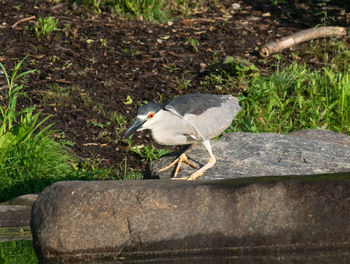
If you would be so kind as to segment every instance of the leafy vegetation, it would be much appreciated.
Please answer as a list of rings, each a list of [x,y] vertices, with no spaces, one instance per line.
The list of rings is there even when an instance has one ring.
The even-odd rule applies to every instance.
[[[35,107],[29,107],[17,112],[16,107],[18,97],[24,94],[22,84],[16,85],[19,78],[34,72],[33,70],[17,74],[23,62],[23,60],[15,65],[10,77],[4,67],[0,62],[0,66],[5,76],[8,86],[7,107],[0,106],[1,113],[0,122],[0,186],[0,201],[13,196],[13,192],[20,193],[36,192],[43,188],[44,182],[52,177],[64,174],[69,168],[68,161],[69,157],[61,146],[50,137],[54,132],[51,128],[52,124],[45,126],[42,125],[48,120],[49,116],[39,121],[40,112],[34,114]],[[43,181],[38,181],[34,179],[43,179]]]
[[[294,63],[294,64],[287,66],[266,77],[255,78],[250,81],[245,94],[240,96],[240,103],[244,109],[239,118],[235,120],[237,130],[255,132],[280,132],[284,133],[305,128],[319,128],[328,129],[344,133],[348,132],[350,121],[350,92],[349,73],[338,72],[328,68],[324,68],[323,71],[309,69],[303,64]]]
[[[33,31],[36,37],[47,37],[54,31],[58,30],[57,25],[59,21],[59,20],[54,18],[50,16],[46,17],[40,17],[39,16],[38,21],[32,26],[26,28],[32,31]]]
[[[123,15],[149,21],[162,21],[166,19],[168,15],[165,7],[164,9],[165,1],[161,0],[114,0],[110,1],[104,0],[79,0],[78,3],[87,7],[92,10],[96,12],[100,12],[109,8],[111,8],[117,13],[123,14]]]
[[[184,16],[191,14],[192,9],[196,9],[200,6],[205,7],[204,1],[173,0],[169,1],[161,0],[79,0],[75,2],[80,5],[84,6],[93,11],[99,13],[108,10],[112,10],[117,13],[129,17],[154,22],[163,22],[171,19],[171,17],[175,14],[179,13]]]
[[[308,65],[295,62],[288,65],[282,65],[280,55],[274,55],[277,63],[264,74],[260,73],[257,67],[244,60],[228,56],[222,64],[214,65],[214,69],[206,75],[200,85],[212,87],[221,92],[229,93],[233,89],[243,86],[243,91],[238,94],[242,110],[227,131],[269,132],[286,133],[294,130],[312,128],[322,128],[349,134],[350,118],[350,68],[346,65],[350,57],[350,49],[340,42],[329,41],[327,45],[332,54],[312,47],[305,53],[318,57],[324,61],[324,67],[320,69],[312,69]]]
[[[140,157],[143,162],[148,162],[153,161],[164,155],[169,153],[170,151],[167,149],[156,149],[152,144],[150,145],[137,145],[131,146],[129,143],[129,150],[135,153],[140,156]]]
[[[4,95],[7,101],[6,106],[0,106],[0,186],[0,201],[7,200],[22,194],[39,192],[44,188],[54,182],[61,180],[84,179],[88,180],[93,179],[106,179],[112,173],[112,169],[108,168],[100,168],[99,164],[92,161],[80,162],[74,157],[59,143],[54,140],[53,136],[56,131],[51,129],[53,124],[44,125],[51,116],[48,116],[40,120],[41,112],[35,113],[35,107],[28,107],[19,111],[16,109],[18,97],[25,95],[23,83],[19,83],[20,79],[35,71],[31,70],[19,73],[20,67],[25,59],[15,64],[11,74],[8,74],[3,64],[0,63],[0,66],[7,82],[7,94]]]
[[[28,241],[25,240],[21,241],[14,241],[4,242],[0,243],[0,263],[5,264],[18,264],[22,263],[31,264],[37,264],[38,262],[32,246],[32,241]]]

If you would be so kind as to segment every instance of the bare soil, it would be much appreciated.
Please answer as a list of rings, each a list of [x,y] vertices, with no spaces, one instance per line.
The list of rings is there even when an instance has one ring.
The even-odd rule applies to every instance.
[[[26,79],[26,90],[28,97],[21,100],[19,107],[34,105],[41,111],[43,116],[52,115],[51,122],[55,122],[54,128],[64,132],[63,138],[73,143],[71,149],[74,154],[84,159],[99,159],[102,164],[118,167],[128,158],[128,166],[142,171],[145,165],[136,154],[126,152],[127,144],[120,139],[120,131],[116,132],[117,123],[109,123],[113,112],[121,114],[131,123],[136,114],[137,106],[146,101],[165,101],[180,94],[197,92],[208,93],[220,93],[213,87],[200,85],[201,80],[227,56],[238,56],[252,62],[264,72],[274,62],[274,58],[262,59],[258,56],[259,47],[271,40],[320,24],[322,16],[319,1],[285,1],[289,4],[275,6],[268,0],[254,0],[234,1],[240,4],[240,9],[235,10],[231,1],[225,0],[216,5],[210,0],[206,8],[194,9],[189,17],[178,16],[169,23],[159,24],[127,19],[111,13],[96,14],[78,7],[68,2],[59,2],[39,0],[0,0],[0,61],[8,70],[12,68],[14,62],[28,56],[22,70],[37,69],[37,72]],[[38,17],[45,17],[49,15],[59,19],[59,30],[55,31],[48,37],[37,37],[25,27],[32,25]],[[327,16],[335,19],[328,21],[329,25],[345,26],[350,22],[349,5],[343,1],[334,1],[328,4]],[[281,55],[286,62],[292,59],[292,52],[299,54],[300,60],[318,65],[302,52],[308,44],[303,44],[290,50],[284,51]],[[135,139],[139,143],[149,143],[151,139],[149,133],[143,132]],[[5,79],[1,77],[0,84],[3,102],[6,88]],[[34,15],[36,19],[24,22],[12,27],[17,21]],[[179,80],[192,80],[187,87],[179,86]],[[198,41],[198,52],[190,43],[190,38]],[[231,94],[238,94],[242,89],[233,86]],[[133,104],[125,104],[129,95],[133,99]]]

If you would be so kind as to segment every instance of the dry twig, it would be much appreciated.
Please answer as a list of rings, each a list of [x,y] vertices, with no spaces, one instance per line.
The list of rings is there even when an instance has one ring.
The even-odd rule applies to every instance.
[[[297,44],[313,39],[325,37],[335,37],[344,36],[348,34],[348,28],[342,27],[321,27],[317,28],[313,28],[305,30],[292,34],[288,36],[268,43],[262,47],[259,54],[263,57],[267,57],[282,50],[290,47]]]
[[[35,16],[31,16],[31,17],[24,18],[18,21],[12,25],[12,30],[14,28],[19,24],[23,22],[24,22],[35,19],[36,17]]]

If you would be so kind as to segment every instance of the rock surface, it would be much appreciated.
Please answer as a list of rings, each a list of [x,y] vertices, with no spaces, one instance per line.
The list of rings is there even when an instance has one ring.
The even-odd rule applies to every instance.
[[[7,227],[22,226],[29,225],[31,216],[31,207],[20,205],[0,205],[0,227]]]
[[[34,248],[39,258],[45,263],[51,263],[86,258],[112,258],[125,257],[130,260],[134,257],[148,258],[157,255],[185,255],[191,253],[200,254],[217,249],[238,255],[268,251],[322,249],[350,249],[350,173],[346,174],[327,176],[283,177],[283,182],[277,177],[188,182],[184,181],[156,180],[132,181],[58,182],[44,190],[33,205],[31,226],[33,237]]]
[[[230,133],[225,135],[219,140],[211,140],[213,152],[217,159],[216,165],[199,178],[200,180],[211,179],[236,178],[256,176],[277,175],[302,175],[326,173],[334,173],[350,171],[350,137],[343,134],[322,130],[302,130],[287,135],[283,134],[261,133],[257,134],[251,133]],[[173,153],[165,156],[150,164],[149,169],[151,178],[168,178],[172,177],[174,168],[158,174],[158,170],[171,163],[180,153]],[[189,157],[193,162],[202,166],[208,161],[209,156],[204,147],[199,144],[190,152]],[[178,177],[183,177],[188,176],[196,170],[184,163],[180,170]]]
[[[30,221],[31,215],[31,209],[32,205],[35,201],[38,196],[37,194],[26,194],[28,195],[23,195],[2,203],[0,203],[0,242],[11,240],[26,240],[31,239],[31,234],[29,228]]]
[[[25,194],[27,195],[22,195],[14,198],[8,201],[1,203],[0,204],[1,205],[20,205],[27,206],[31,207],[37,198],[38,196],[38,194]]]
[[[26,194],[28,195],[23,195],[2,203],[0,203],[0,227],[12,227],[29,225],[30,221],[31,212],[31,208],[33,204],[38,196],[37,194]]]

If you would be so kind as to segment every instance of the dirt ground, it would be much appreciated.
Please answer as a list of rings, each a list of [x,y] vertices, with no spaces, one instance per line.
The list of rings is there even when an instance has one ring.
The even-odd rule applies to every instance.
[[[145,101],[164,101],[181,94],[194,92],[217,93],[212,87],[199,84],[210,70],[210,66],[222,60],[229,55],[247,59],[264,71],[274,59],[261,60],[258,55],[258,49],[265,43],[285,35],[320,24],[322,19],[320,1],[285,1],[289,4],[275,6],[269,0],[219,1],[216,6],[210,0],[206,8],[193,9],[190,17],[173,19],[171,23],[153,24],[142,21],[128,20],[109,13],[95,14],[63,2],[36,0],[0,0],[0,61],[10,70],[14,62],[28,56],[22,70],[35,69],[39,70],[26,79],[27,98],[20,100],[20,107],[36,105],[37,109],[43,111],[43,116],[52,115],[51,122],[55,122],[54,128],[65,133],[60,136],[70,143],[73,153],[82,158],[98,159],[103,164],[111,165],[117,168],[123,164],[127,154],[128,166],[140,171],[146,166],[135,153],[126,153],[127,144],[120,139],[121,130],[113,117],[116,113],[125,117],[129,125],[135,116],[137,106]],[[59,19],[59,30],[52,33],[49,38],[38,38],[25,27],[34,24],[35,18],[12,27],[17,21],[31,16],[44,17],[49,15]],[[349,6],[344,6],[343,1],[328,3],[327,16],[334,18],[327,24],[342,26],[349,24]],[[143,131],[136,139],[138,143],[146,143],[151,141],[149,133]],[[300,55],[301,59],[307,61],[308,57],[303,55],[304,44],[293,49]],[[283,60],[292,60],[291,50],[287,50],[282,53]],[[1,93],[6,92],[5,79],[0,78]],[[233,88],[231,94],[239,94],[240,88]],[[189,79],[193,80],[186,85],[179,85]],[[240,9],[235,9],[234,2],[240,4]],[[128,98],[133,100],[133,104],[127,104]],[[191,39],[195,40],[196,45],[191,45]],[[4,99],[3,93],[0,100]]]

